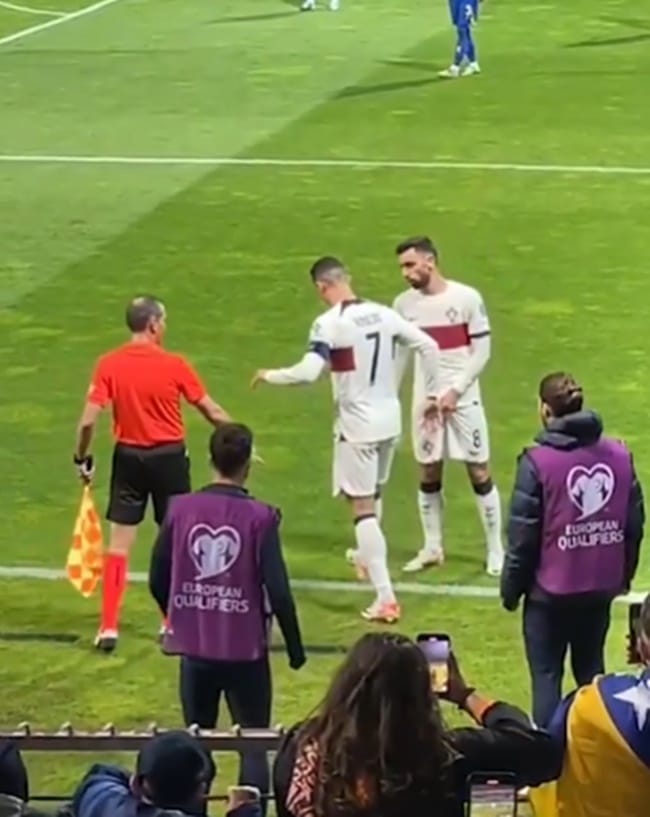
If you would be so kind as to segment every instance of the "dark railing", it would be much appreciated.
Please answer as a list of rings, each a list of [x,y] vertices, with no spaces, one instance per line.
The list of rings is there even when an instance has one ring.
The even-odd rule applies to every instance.
[[[15,742],[19,749],[27,751],[57,751],[80,752],[123,751],[139,751],[151,738],[168,730],[159,728],[155,723],[150,725],[146,731],[119,731],[113,724],[109,724],[99,731],[91,732],[75,730],[71,723],[64,723],[58,731],[48,732],[33,730],[29,723],[21,723],[14,732],[0,732],[0,739],[9,739]],[[238,752],[253,748],[268,751],[275,751],[284,732],[281,726],[275,729],[243,729],[237,726],[228,731],[201,730],[198,726],[190,726],[187,731],[198,738],[211,751],[231,751]]]
[[[72,752],[138,752],[151,738],[170,730],[159,728],[154,722],[145,731],[119,731],[115,725],[109,723],[101,730],[94,732],[76,730],[71,723],[65,723],[58,730],[51,732],[39,731],[32,728],[29,723],[21,723],[15,731],[0,731],[0,739],[11,739],[21,751]],[[186,731],[198,738],[206,748],[212,751],[239,752],[252,748],[272,752],[276,750],[284,732],[282,726],[275,729],[243,729],[237,726],[228,731],[201,730],[198,726],[191,726]],[[29,798],[35,802],[66,802],[71,796],[39,795]],[[217,794],[209,799],[216,801],[225,801],[228,797]]]
[[[11,739],[21,751],[74,752],[137,752],[152,738],[169,730],[159,728],[154,722],[145,731],[120,731],[112,724],[108,724],[101,730],[93,732],[75,730],[71,723],[65,723],[57,731],[47,732],[34,730],[27,722],[20,724],[15,731],[0,732],[0,739]],[[243,729],[237,726],[228,731],[201,730],[197,725],[188,727],[187,731],[201,741],[204,746],[212,751],[239,752],[252,748],[272,752],[276,750],[285,732],[282,726],[271,729]],[[31,797],[32,802],[62,802],[70,800],[70,796],[64,797],[57,795],[36,795]],[[215,795],[209,800],[222,801],[227,799],[225,795]],[[522,803],[528,799],[520,796]]]

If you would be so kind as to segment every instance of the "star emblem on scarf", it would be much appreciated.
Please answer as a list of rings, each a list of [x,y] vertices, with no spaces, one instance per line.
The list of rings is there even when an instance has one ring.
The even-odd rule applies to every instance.
[[[645,678],[640,680],[637,684],[621,693],[614,695],[615,699],[632,706],[635,712],[638,727],[640,731],[644,729],[650,712],[650,679]]]

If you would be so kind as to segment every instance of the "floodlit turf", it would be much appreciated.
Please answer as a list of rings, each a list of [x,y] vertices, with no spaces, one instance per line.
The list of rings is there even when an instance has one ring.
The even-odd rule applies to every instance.
[[[439,243],[447,272],[483,290],[494,326],[494,355],[484,386],[492,434],[495,477],[507,499],[516,455],[536,430],[534,387],[541,373],[558,366],[573,369],[611,430],[632,444],[642,478],[650,476],[650,445],[644,431],[646,386],[647,210],[650,175],[448,168],[235,167],[23,163],[0,160],[0,374],[0,417],[4,523],[0,531],[0,564],[62,567],[79,494],[70,463],[74,427],[95,355],[122,339],[122,305],[137,291],[155,291],[169,304],[169,345],[188,354],[227,409],[254,426],[266,464],[254,472],[253,491],[283,508],[286,552],[295,578],[348,579],[342,555],[351,538],[345,509],[330,499],[330,410],[327,384],[309,390],[247,389],[255,368],[293,362],[301,354],[309,324],[320,308],[305,276],[309,262],[322,253],[338,253],[351,264],[360,293],[388,300],[402,289],[392,253],[395,242],[409,232],[429,231]],[[650,0],[635,4],[632,17],[622,2],[552,2],[525,7],[513,0],[485,0],[479,35],[483,76],[445,85],[434,74],[451,56],[445,3],[352,2],[339,13],[301,14],[281,0],[122,0],[105,9],[0,47],[0,156],[25,154],[387,160],[650,167],[650,119],[645,78],[650,67]],[[74,633],[83,639],[72,646],[0,642],[4,727],[25,719],[50,728],[69,718],[83,726],[179,723],[174,662],[159,655],[153,641],[157,617],[141,586],[128,595],[121,652],[107,661],[88,651],[97,609],[62,583],[3,580],[0,631]],[[495,600],[404,596],[404,632],[433,628],[451,632],[472,681],[526,705],[527,683],[516,617],[501,612]],[[448,566],[421,581],[494,586],[483,574],[481,532],[463,473],[454,467],[446,480]],[[300,592],[299,601],[309,644],[346,644],[365,629],[356,616],[367,595]],[[385,503],[393,573],[420,546],[414,500],[415,472],[405,442]],[[297,719],[316,702],[335,659],[315,656],[297,677],[277,658],[276,721]],[[69,757],[63,763],[33,759],[36,788],[63,791],[73,784],[87,760]],[[207,477],[204,425],[190,418],[190,443],[196,483]],[[48,19],[0,8],[0,38]],[[105,502],[110,437],[104,425],[97,445],[99,502]],[[623,666],[623,609],[609,643],[612,666]],[[145,569],[152,532],[144,529],[133,567]],[[44,6],[57,12],[82,8],[61,0]],[[635,588],[643,589],[650,575],[646,558]]]

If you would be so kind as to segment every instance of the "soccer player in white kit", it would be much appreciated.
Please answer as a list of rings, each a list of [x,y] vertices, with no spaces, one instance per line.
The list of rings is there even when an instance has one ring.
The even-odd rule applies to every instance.
[[[432,425],[436,422],[439,369],[438,345],[425,333],[386,306],[357,298],[351,288],[349,275],[342,262],[333,257],[318,259],[309,272],[320,297],[330,308],[312,324],[308,350],[300,362],[289,368],[257,371],[252,386],[262,381],[274,385],[299,385],[316,381],[326,368],[330,368],[335,410],[333,472],[334,496],[344,494],[353,511],[356,548],[347,554],[361,576],[369,578],[376,592],[376,600],[361,614],[366,620],[396,623],[401,612],[394,593],[387,565],[387,545],[381,526],[381,489],[388,479],[396,442],[401,432],[401,412],[396,365],[396,349],[403,344],[416,352],[421,374],[421,416]]]
[[[503,559],[501,507],[499,493],[490,475],[488,430],[478,379],[490,357],[490,325],[482,297],[476,289],[443,277],[438,266],[438,254],[430,239],[423,236],[403,241],[396,250],[402,274],[411,288],[397,297],[393,306],[402,316],[422,329],[437,342],[440,352],[441,389],[439,397],[440,422],[434,432],[423,426],[418,415],[423,386],[421,367],[416,360],[414,379],[414,408],[412,422],[414,456],[420,466],[419,511],[424,537],[423,548],[402,568],[407,572],[416,572],[444,562],[442,527],[443,498],[442,493],[443,462],[450,459],[464,462],[476,497],[487,546],[487,573],[494,576],[501,574]],[[406,364],[403,355],[399,365],[402,375]]]

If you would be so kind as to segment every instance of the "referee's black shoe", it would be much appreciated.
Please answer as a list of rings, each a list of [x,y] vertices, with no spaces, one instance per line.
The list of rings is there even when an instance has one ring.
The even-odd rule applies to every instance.
[[[118,632],[115,630],[100,630],[95,639],[94,646],[99,651],[108,654],[113,652],[117,646],[118,638]]]

